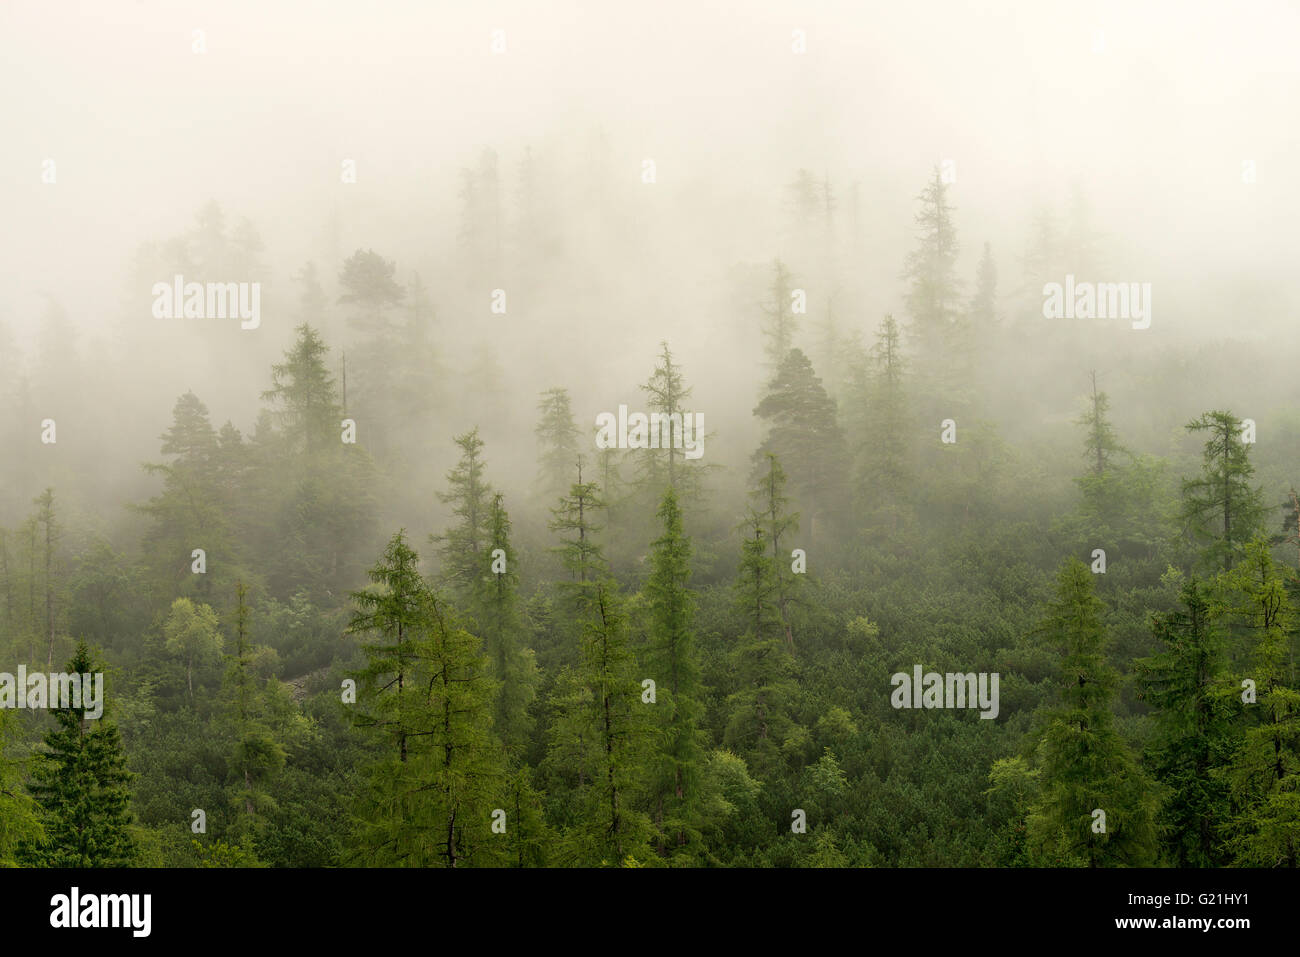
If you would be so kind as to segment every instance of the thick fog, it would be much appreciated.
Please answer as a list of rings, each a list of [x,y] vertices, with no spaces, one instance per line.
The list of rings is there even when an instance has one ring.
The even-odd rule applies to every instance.
[[[868,336],[886,312],[904,318],[902,262],[915,240],[916,196],[938,168],[946,173],[967,293],[986,241],[997,266],[1000,316],[1031,321],[1028,335],[1002,337],[986,381],[1006,383],[998,424],[1010,434],[1072,413],[1087,372],[1230,340],[1251,345],[1218,353],[1227,366],[1201,402],[1269,403],[1295,393],[1279,376],[1296,341],[1294,267],[1300,142],[1295,134],[1297,10],[1287,4],[849,3],[139,4],[7,3],[0,12],[2,272],[0,385],[12,418],[21,406],[37,419],[7,424],[15,440],[35,437],[39,419],[60,412],[65,465],[98,461],[93,487],[67,491],[104,505],[135,495],[177,395],[192,389],[221,421],[251,433],[272,364],[304,320],[324,330],[335,371],[350,336],[338,298],[339,268],[359,248],[395,261],[400,284],[420,276],[435,317],[435,344],[450,397],[443,432],[404,442],[406,461],[446,467],[452,435],[482,425],[494,461],[518,461],[521,485],[532,467],[535,397],[544,387],[569,387],[580,423],[639,396],[661,340],[669,342],[709,419],[714,461],[743,460],[760,434],[750,415],[761,348],[758,323],[772,260],[781,257],[809,298],[798,340],[810,353],[829,304],[841,334]],[[188,235],[213,201],[230,233],[245,219],[262,242],[258,274],[192,277],[263,285],[260,327],[244,331],[236,321],[154,318],[149,287],[172,276],[134,266],[142,248]],[[1095,238],[1095,281],[1152,283],[1153,317],[1147,330],[1051,325],[1022,265],[1042,214],[1063,232],[1076,214]],[[1113,375],[1121,415],[1164,433],[1185,419],[1180,397],[1145,394],[1129,374]],[[487,243],[466,237],[466,221],[482,223],[461,195],[463,170],[478,170],[494,154],[499,201]],[[834,210],[813,228],[796,221],[789,188],[800,169],[829,184]],[[59,459],[18,470],[2,501],[10,523],[61,465]],[[315,262],[327,301],[324,316],[302,316],[293,275]],[[509,296],[505,315],[489,310],[493,288]],[[533,166],[526,210],[521,184],[527,155]]]

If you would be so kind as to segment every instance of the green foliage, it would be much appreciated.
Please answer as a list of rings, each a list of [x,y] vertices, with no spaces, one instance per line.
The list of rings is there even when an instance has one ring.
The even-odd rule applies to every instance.
[[[1245,733],[1221,771],[1232,798],[1232,816],[1224,826],[1234,863],[1242,866],[1295,868],[1300,862],[1300,692],[1296,689],[1291,641],[1296,618],[1279,568],[1275,564],[1262,537],[1248,544],[1242,562],[1222,579],[1236,613],[1246,621],[1252,647],[1246,676],[1254,682],[1258,701],[1247,706]]]
[[[664,494],[658,513],[664,532],[652,545],[650,575],[644,589],[649,611],[649,645],[646,663],[656,677],[656,698],[652,714],[658,738],[658,751],[651,784],[659,853],[678,862],[701,863],[700,768],[705,741],[701,721],[699,665],[695,648],[694,610],[696,598],[687,585],[691,576],[691,543],[684,533],[677,493],[670,487]]]
[[[25,761],[13,755],[16,735],[15,722],[9,710],[0,710],[0,867],[12,867],[20,865],[19,852],[25,846],[39,846],[43,838],[43,832],[35,803],[22,787]]]
[[[1219,566],[1229,571],[1235,558],[1258,532],[1263,513],[1260,491],[1249,483],[1255,471],[1249,457],[1249,447],[1241,440],[1242,421],[1227,411],[1215,410],[1203,414],[1186,425],[1188,432],[1206,432],[1209,436],[1204,446],[1201,476],[1182,481],[1182,509],[1180,515],[1190,536],[1203,546],[1203,558],[1210,567]]]
[[[1142,774],[1131,751],[1115,727],[1112,705],[1117,676],[1105,658],[1106,639],[1101,617],[1103,604],[1095,597],[1090,569],[1077,559],[1066,563],[1059,574],[1057,598],[1045,625],[1049,637],[1064,652],[1057,680],[1057,704],[1045,713],[1038,750],[1042,773],[1040,798],[1027,820],[1032,850],[1042,861],[1091,866],[1142,866],[1151,864],[1155,853],[1154,811],[1156,803],[1150,781]]]
[[[1134,662],[1147,700],[1156,710],[1157,736],[1150,749],[1149,763],[1157,775],[1173,792],[1162,808],[1159,823],[1172,849],[1174,863],[1179,866],[1215,866],[1224,863],[1215,828],[1228,812],[1224,783],[1210,772],[1224,761],[1231,737],[1231,712],[1224,698],[1233,691],[1224,680],[1226,662],[1223,629],[1209,589],[1195,578],[1185,580],[1175,572],[1172,577],[1181,584],[1181,609],[1153,617],[1150,627],[1165,649],[1160,654]]]
[[[137,851],[131,832],[130,789],[131,779],[118,730],[106,714],[97,719],[87,719],[85,707],[50,709],[57,727],[45,734],[44,748],[35,754],[29,787],[39,809],[45,837],[32,854],[43,867],[119,867],[132,865]],[[93,674],[103,668],[94,661],[85,643],[81,643],[63,671],[72,674]]]

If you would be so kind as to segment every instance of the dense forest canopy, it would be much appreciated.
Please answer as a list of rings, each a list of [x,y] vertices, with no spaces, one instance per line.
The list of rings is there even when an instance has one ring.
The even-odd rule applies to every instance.
[[[647,80],[600,47],[563,66],[564,34],[507,4],[501,28],[449,19],[463,42],[431,76],[477,76],[478,121],[447,115],[445,136],[412,130],[441,116],[401,53],[451,41],[410,36],[383,10],[366,39],[311,22],[295,40],[274,17],[256,39],[216,15],[201,29],[167,16],[174,38],[113,27],[127,51],[166,45],[178,92],[148,88],[150,103],[196,96],[195,118],[237,130],[266,161],[260,172],[206,129],[163,151],[175,170],[116,173],[106,145],[70,135],[53,161],[18,123],[32,184],[11,188],[17,213],[0,315],[0,866],[1289,866],[1300,864],[1300,393],[1293,370],[1295,298],[1278,210],[1298,211],[1262,152],[1277,141],[1256,109],[1203,120],[1234,152],[1205,159],[1206,130],[1164,121],[1145,155],[1154,168],[1184,150],[1181,168],[1122,170],[1093,142],[1024,159],[1021,140],[1050,144],[1074,109],[1118,137],[1201,90],[1185,66],[1162,87],[1130,53],[1143,36],[1160,64],[1198,49],[1157,40],[1144,19],[1110,31],[1013,13],[1062,46],[1062,78],[993,23],[953,9],[927,51],[956,57],[931,77],[900,53],[923,45],[898,10],[863,19],[832,10],[793,24],[767,7],[741,25],[710,11],[678,41],[648,23],[645,47],[688,64],[686,75]],[[336,52],[353,41],[385,70],[283,78],[287,130],[245,117],[232,105],[252,87],[231,65],[258,64],[270,41]],[[21,674],[104,674],[103,710],[30,701]],[[1027,64],[972,76],[963,31],[1020,51]],[[345,146],[310,121],[309,94],[334,102]],[[688,89],[747,104],[730,115],[670,98]],[[881,54],[866,92],[848,81],[866,42]],[[865,107],[885,137],[866,136],[839,114]],[[53,27],[27,8],[11,16],[40,37]],[[1259,37],[1224,37],[1229,65]],[[1037,114],[1039,100],[1070,105],[1065,118]],[[1001,95],[1038,117],[1016,126]],[[732,47],[719,54],[706,35],[729,28]],[[534,100],[543,75],[555,102]]]

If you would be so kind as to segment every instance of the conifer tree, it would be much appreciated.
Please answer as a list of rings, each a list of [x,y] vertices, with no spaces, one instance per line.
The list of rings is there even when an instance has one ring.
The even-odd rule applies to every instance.
[[[222,483],[233,478],[226,474],[225,452],[210,422],[207,407],[191,392],[186,392],[175,403],[172,425],[162,436],[162,454],[175,457],[168,463],[146,463],[143,467],[147,472],[163,476],[163,491],[146,503],[135,508],[153,520],[153,526],[145,536],[147,554],[156,565],[155,574],[171,590],[196,577],[195,592],[206,598],[211,594],[211,580],[206,576],[191,576],[190,567],[192,548],[200,547],[213,554],[229,554],[231,539],[226,506],[235,499],[233,487]]]
[[[1272,559],[1267,542],[1261,537],[1247,545],[1242,563],[1222,578],[1234,611],[1246,620],[1253,645],[1246,675],[1253,683],[1257,701],[1246,705],[1248,723],[1242,740],[1222,771],[1232,798],[1232,815],[1225,828],[1229,851],[1238,866],[1297,868],[1300,863],[1300,691],[1296,687],[1292,643],[1295,615],[1281,572]]]
[[[794,500],[808,519],[808,541],[813,543],[818,521],[829,521],[840,507],[846,490],[844,439],[838,423],[835,402],[829,398],[802,350],[792,349],[753,413],[768,423],[768,432],[755,457],[755,478],[766,472],[767,456],[771,453],[790,466],[789,480]]]
[[[440,536],[431,536],[431,541],[438,543],[442,559],[441,580],[453,588],[456,595],[469,598],[487,572],[486,547],[493,490],[485,477],[485,464],[481,456],[483,444],[476,428],[454,439],[462,452],[459,463],[446,475],[450,490],[438,496],[441,501],[452,506],[452,512],[459,522]]]
[[[919,228],[918,245],[906,258],[903,276],[910,283],[906,299],[908,312],[913,322],[912,331],[917,340],[920,353],[931,367],[931,372],[944,358],[949,358],[951,339],[959,317],[959,292],[961,284],[956,275],[955,264],[959,248],[952,214],[954,210],[948,203],[947,187],[936,167],[932,179],[917,197],[920,207],[915,220]]]
[[[981,258],[977,268],[976,287],[967,309],[969,324],[976,337],[976,342],[985,342],[997,327],[999,320],[997,304],[997,291],[998,275],[990,244],[985,241]]]
[[[411,676],[414,634],[423,622],[428,586],[418,572],[419,557],[406,543],[404,530],[400,530],[389,542],[380,561],[368,571],[368,577],[378,588],[355,591],[351,596],[357,606],[347,630],[352,635],[373,636],[378,640],[362,645],[368,662],[365,668],[357,677],[368,692],[363,696],[369,707],[360,710],[357,722],[360,726],[379,728],[390,739],[399,762],[405,762],[408,756],[413,694],[408,693]]]
[[[484,641],[484,649],[491,663],[493,676],[499,685],[495,708],[495,727],[509,754],[518,757],[527,743],[534,724],[528,710],[536,694],[538,675],[533,651],[523,645],[524,624],[519,608],[518,592],[519,588],[518,560],[511,541],[511,523],[503,501],[503,495],[498,492],[493,495],[487,519],[487,536],[484,560],[488,565],[488,573],[477,577],[471,610]]]
[[[1160,810],[1159,823],[1171,846],[1172,864],[1182,867],[1222,866],[1225,862],[1216,830],[1228,810],[1224,784],[1210,773],[1225,760],[1231,728],[1222,695],[1225,660],[1222,627],[1207,585],[1192,577],[1181,584],[1181,609],[1151,619],[1152,632],[1164,647],[1158,655],[1135,662],[1145,698],[1156,710],[1157,737],[1151,748],[1152,766],[1159,779],[1173,791]]]
[[[297,328],[298,336],[281,363],[272,367],[273,388],[262,395],[276,405],[274,414],[260,420],[248,452],[254,464],[250,484],[273,502],[270,518],[263,515],[248,532],[250,553],[269,556],[268,584],[272,593],[285,598],[303,589],[323,597],[346,591],[361,573],[359,548],[369,542],[376,499],[377,478],[370,456],[362,446],[341,442],[341,413],[333,378],[327,367],[328,348],[313,329],[305,325]],[[270,427],[273,420],[280,424],[279,432]]]
[[[1082,492],[1084,513],[1102,529],[1112,529],[1120,525],[1126,512],[1124,477],[1116,459],[1129,453],[1120,443],[1109,417],[1109,397],[1097,388],[1097,372],[1090,372],[1091,390],[1085,412],[1075,422],[1084,429],[1084,459],[1086,463],[1086,473],[1075,480]]]
[[[727,699],[729,715],[723,737],[723,746],[742,752],[760,775],[770,775],[778,765],[781,747],[793,727],[787,708],[793,692],[791,658],[780,636],[782,627],[778,611],[776,578],[762,515],[751,512],[745,524],[746,536],[742,543],[742,555],[735,588],[737,607],[744,629],[729,655],[734,689]]]
[[[907,363],[903,355],[901,329],[892,315],[886,315],[877,328],[875,341],[870,349],[869,362],[859,362],[852,397],[855,407],[850,417],[855,449],[855,490],[860,514],[884,516],[890,528],[897,530],[902,506],[909,496],[913,480],[910,437],[913,433],[905,391]]]
[[[1129,747],[1114,725],[1113,700],[1118,677],[1107,661],[1101,601],[1093,593],[1092,574],[1084,563],[1074,558],[1064,565],[1058,577],[1057,596],[1045,625],[1049,637],[1064,652],[1058,677],[1058,701],[1038,730],[1041,771],[1041,796],[1028,821],[1031,843],[1045,862],[1070,866],[1149,866],[1154,860],[1156,836],[1153,823],[1156,801],[1150,782],[1144,777]]]
[[[304,323],[296,328],[297,338],[285,355],[285,361],[272,366],[272,388],[262,393],[262,399],[278,403],[277,416],[292,450],[310,455],[338,443],[340,414],[333,376],[329,373],[326,361],[328,347],[312,327]]]
[[[1263,516],[1260,491],[1249,484],[1255,468],[1250,461],[1248,447],[1241,439],[1242,421],[1228,411],[1215,410],[1205,413],[1185,426],[1189,432],[1207,432],[1201,476],[1183,480],[1181,517],[1193,539],[1206,544],[1202,554],[1208,564],[1230,570],[1235,558],[1256,533]]]
[[[507,813],[505,840],[508,867],[547,867],[550,847],[554,839],[543,813],[541,793],[534,787],[531,768],[524,763],[508,772],[505,787],[505,804],[503,808]]]
[[[655,772],[654,818],[660,835],[659,853],[699,861],[689,846],[699,843],[699,774],[703,751],[698,664],[693,617],[696,599],[688,586],[691,573],[691,544],[683,529],[682,516],[675,490],[666,490],[658,512],[664,533],[653,543],[650,561],[652,570],[644,590],[649,604],[650,628],[649,668],[657,677],[657,696],[653,714],[661,738]]]
[[[638,459],[643,465],[640,478],[643,493],[654,503],[660,500],[666,487],[677,491],[681,500],[694,500],[700,492],[698,471],[690,468],[691,460],[686,459],[683,448],[678,447],[678,436],[682,435],[683,417],[688,414],[685,404],[692,394],[692,388],[686,386],[680,365],[676,363],[667,342],[662,342],[659,362],[650,378],[641,388],[646,394],[650,411],[664,415],[674,431],[660,435],[657,448],[640,450]]]
[[[1087,411],[1075,422],[1085,428],[1085,459],[1088,463],[1088,474],[1100,480],[1115,468],[1115,458],[1126,451],[1120,443],[1107,414],[1109,410],[1109,399],[1106,393],[1097,389],[1097,374],[1094,369],[1090,374],[1091,390]]]
[[[550,530],[570,537],[562,539],[563,545],[553,550],[560,556],[561,562],[571,579],[563,588],[570,596],[571,603],[581,604],[586,593],[583,587],[594,581],[607,570],[607,563],[595,536],[604,527],[596,524],[597,517],[605,505],[597,482],[582,482],[582,464],[577,462],[577,480],[552,511],[553,519],[550,524]]]
[[[236,835],[244,836],[261,828],[265,821],[264,815],[275,808],[275,804],[266,792],[266,785],[283,767],[287,757],[285,749],[264,720],[265,700],[256,675],[258,651],[251,642],[248,629],[249,610],[246,601],[246,589],[241,581],[237,586],[234,654],[230,656],[224,684],[226,719],[234,728],[231,766],[236,804],[244,812]]]
[[[397,532],[369,577],[379,587],[353,593],[357,608],[348,631],[376,635],[379,641],[363,645],[368,659],[358,690],[358,725],[376,730],[392,747],[370,768],[359,811],[359,852],[365,863],[381,866],[458,866],[500,863],[503,855],[490,841],[491,815],[505,771],[499,743],[492,734],[492,712],[497,690],[479,639],[467,630],[448,605],[431,590],[418,573],[418,555],[407,546],[403,531]]]
[[[793,346],[798,321],[793,311],[793,280],[789,270],[780,259],[775,259],[772,266],[772,276],[768,292],[769,298],[763,307],[764,318],[761,326],[768,372],[774,374],[779,370]]]
[[[32,501],[39,507],[34,517],[41,536],[43,563],[43,626],[42,633],[47,639],[47,669],[52,671],[56,637],[55,585],[56,561],[56,547],[61,536],[62,530],[55,513],[53,490],[48,487]]]
[[[44,736],[44,750],[38,752],[33,763],[30,790],[39,808],[45,839],[40,851],[40,864],[50,867],[124,867],[132,865],[137,849],[131,832],[130,787],[133,776],[129,771],[118,731],[105,712],[97,719],[87,719],[84,697],[81,707],[50,709],[57,726]],[[93,658],[84,642],[80,642],[71,660],[65,666],[65,673],[80,675],[102,673],[102,667]]]
[[[354,306],[353,321],[358,329],[369,336],[382,337],[394,333],[389,313],[405,299],[406,291],[395,279],[396,262],[386,260],[372,250],[357,249],[344,264],[339,277],[340,286],[343,291],[338,302]]]
[[[538,460],[539,464],[537,486],[539,496],[550,502],[563,495],[569,486],[573,468],[579,456],[580,432],[574,420],[568,390],[556,387],[542,392],[538,407],[540,418],[535,429],[538,443]]]
[[[651,823],[634,802],[643,784],[646,743],[644,721],[640,714],[640,686],[628,640],[625,604],[596,538],[595,518],[602,504],[595,483],[582,483],[580,467],[577,481],[555,511],[551,529],[563,536],[559,555],[572,580],[561,583],[580,650],[576,678],[577,692],[561,723],[564,738],[592,743],[580,752],[588,761],[582,798],[583,814],[572,836],[571,853],[583,863],[614,865],[646,857]]]
[[[753,512],[762,517],[764,533],[771,546],[772,563],[771,567],[774,584],[774,599],[787,650],[793,655],[795,651],[791,619],[792,605],[797,599],[797,580],[791,570],[789,561],[791,536],[798,531],[799,514],[787,512],[788,499],[785,493],[787,478],[776,454],[769,452],[764,457],[764,467],[750,493]]]
[[[478,638],[464,628],[447,605],[426,588],[415,597],[415,618],[405,650],[410,682],[404,693],[403,717],[407,727],[405,758],[382,757],[372,769],[362,797],[359,838],[365,864],[384,866],[489,866],[504,862],[504,849],[491,835],[492,812],[499,804],[504,775],[503,756],[490,728],[496,688]]]

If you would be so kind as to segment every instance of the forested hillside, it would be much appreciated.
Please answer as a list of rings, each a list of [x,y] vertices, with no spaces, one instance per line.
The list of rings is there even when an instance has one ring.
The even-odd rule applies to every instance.
[[[1296,867],[1300,860],[1300,393],[1295,374],[1294,295],[1264,253],[1265,199],[1222,228],[1208,214],[1185,262],[1132,236],[1164,198],[1138,194],[1130,221],[1114,219],[1114,180],[1053,172],[1031,187],[992,183],[985,165],[896,154],[883,167],[868,146],[792,145],[775,173],[739,155],[695,168],[644,130],[566,116],[536,135],[493,133],[491,112],[446,160],[392,159],[382,135],[275,183],[290,205],[259,204],[222,179],[190,184],[168,218],[115,222],[93,252],[102,280],[69,270],[0,304],[0,865],[30,867]],[[104,674],[103,716],[30,698],[19,672]],[[63,161],[48,214],[73,244],[76,166]],[[1248,191],[1233,158],[1204,201],[1227,207]],[[718,116],[719,143],[747,121]]]

